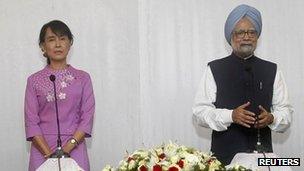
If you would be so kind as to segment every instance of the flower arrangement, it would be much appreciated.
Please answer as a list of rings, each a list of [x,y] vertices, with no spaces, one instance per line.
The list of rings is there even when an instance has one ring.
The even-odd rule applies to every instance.
[[[108,165],[101,171],[250,171],[242,166],[237,165],[231,168],[227,169],[210,153],[203,153],[193,148],[188,147],[174,143],[170,142],[167,144],[163,144],[158,147],[146,150],[137,150],[131,154],[127,154],[127,156],[121,161],[116,169]]]

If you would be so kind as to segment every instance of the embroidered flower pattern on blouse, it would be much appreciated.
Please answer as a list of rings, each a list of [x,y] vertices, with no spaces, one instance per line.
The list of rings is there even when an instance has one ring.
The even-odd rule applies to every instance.
[[[46,97],[47,101],[50,102],[55,100],[54,95],[55,94],[52,94],[48,93]]]
[[[55,79],[57,99],[62,100],[66,99],[67,97],[66,92],[65,94],[64,89],[71,85],[72,81],[74,80],[74,76],[66,69],[61,72],[58,73],[58,76],[56,73],[56,81]],[[55,100],[54,96],[53,98],[48,97],[48,95],[47,94],[47,98],[48,102],[54,101]],[[52,92],[53,90],[54,89],[49,90]],[[51,93],[47,93],[49,94]]]
[[[66,75],[65,79],[68,81],[71,81],[75,78],[71,75]]]
[[[63,70],[59,70],[55,71],[48,68],[48,65],[47,67],[40,72],[40,73],[35,75],[33,79],[33,83],[36,90],[40,92],[40,95],[44,96],[47,102],[50,102],[55,101],[54,91],[54,87],[53,83],[50,79],[50,75],[55,75],[56,79],[55,80],[56,92],[57,100],[64,100],[68,98],[68,94],[67,94],[66,90],[73,82],[76,78],[75,75],[78,72],[74,72],[73,68],[70,67]]]
[[[44,94],[47,101],[48,102],[50,102],[55,101],[54,92],[54,87],[53,82],[49,80],[50,75],[55,75],[56,79],[55,80],[56,92],[57,100],[63,100],[67,98],[66,88],[70,86],[74,80],[75,78],[72,74],[69,69],[66,69],[57,71],[53,71],[46,69],[45,69],[43,73],[42,73],[36,77],[36,85],[39,90]]]
[[[61,87],[63,88],[67,87],[67,83],[64,81],[61,82]]]
[[[61,92],[60,93],[58,96],[59,98],[60,99],[62,100],[66,98],[66,94]]]

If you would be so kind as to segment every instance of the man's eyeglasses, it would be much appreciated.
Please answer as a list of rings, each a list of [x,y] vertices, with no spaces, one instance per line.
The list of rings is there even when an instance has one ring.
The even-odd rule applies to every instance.
[[[236,37],[240,39],[240,38],[244,38],[246,34],[247,34],[249,38],[255,38],[257,35],[257,31],[255,30],[246,30],[248,31],[242,30],[238,30],[233,32]]]

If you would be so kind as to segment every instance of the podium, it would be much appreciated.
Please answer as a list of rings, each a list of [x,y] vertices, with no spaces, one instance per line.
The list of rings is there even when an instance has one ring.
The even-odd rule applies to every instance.
[[[61,170],[60,171],[84,171],[76,162],[76,161],[71,158],[50,158],[44,162],[36,171],[59,171],[59,164],[61,166]]]
[[[237,153],[234,157],[229,165],[225,167],[229,168],[236,164],[241,165],[247,168],[252,170],[267,171],[269,170],[268,166],[258,166],[258,158],[264,158],[264,155],[261,153]],[[291,167],[287,166],[270,166],[270,170],[273,171],[292,171]],[[266,158],[278,158],[278,156],[276,154],[272,153],[265,153]]]

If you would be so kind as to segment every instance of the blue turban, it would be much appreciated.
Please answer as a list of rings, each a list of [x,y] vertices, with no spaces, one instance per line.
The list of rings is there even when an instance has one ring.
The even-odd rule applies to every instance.
[[[229,15],[226,21],[225,26],[225,37],[228,43],[231,44],[231,36],[235,26],[243,17],[247,17],[251,22],[254,26],[258,34],[258,38],[259,37],[262,29],[262,21],[260,12],[255,8],[244,4],[242,4],[233,9]]]

